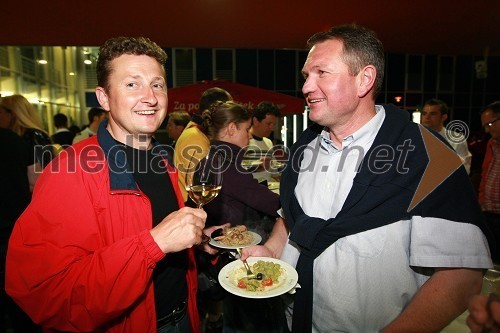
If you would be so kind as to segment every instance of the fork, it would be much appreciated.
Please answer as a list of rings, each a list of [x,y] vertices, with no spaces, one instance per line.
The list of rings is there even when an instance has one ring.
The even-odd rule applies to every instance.
[[[246,260],[242,260],[243,263],[247,273],[247,278],[261,280],[263,276],[262,273],[260,273],[254,274],[250,268],[250,267],[247,261]],[[242,255],[241,248],[236,248],[237,251],[241,259]]]

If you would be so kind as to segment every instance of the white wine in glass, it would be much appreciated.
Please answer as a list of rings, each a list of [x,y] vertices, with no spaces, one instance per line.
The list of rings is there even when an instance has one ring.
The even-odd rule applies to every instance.
[[[222,178],[223,158],[222,154],[209,152],[209,154],[203,158],[197,163],[194,155],[191,159],[192,163],[190,165],[190,169],[186,174],[186,191],[193,202],[196,203],[198,208],[201,208],[215,198],[222,188]]]
[[[193,185],[189,186],[185,186],[190,198],[196,203],[198,208],[202,208],[203,205],[209,202],[217,196],[222,187],[223,186],[209,185]]]

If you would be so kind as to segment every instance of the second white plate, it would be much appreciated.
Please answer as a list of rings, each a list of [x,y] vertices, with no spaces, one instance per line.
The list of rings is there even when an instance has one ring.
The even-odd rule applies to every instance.
[[[226,245],[220,242],[213,239],[210,240],[209,243],[212,246],[224,249],[231,249],[244,248],[250,246],[259,244],[261,242],[262,238],[260,235],[254,232],[250,231],[248,231],[251,236],[253,237],[253,241],[249,244],[231,246],[233,245]]]

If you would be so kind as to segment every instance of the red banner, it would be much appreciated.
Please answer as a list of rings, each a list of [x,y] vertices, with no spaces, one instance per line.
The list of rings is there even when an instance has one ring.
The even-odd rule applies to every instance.
[[[277,105],[280,111],[283,116],[293,114],[301,114],[304,112],[305,100],[276,92],[222,80],[214,80],[212,81],[202,81],[198,83],[181,87],[168,89],[168,113],[182,110],[191,113],[198,112],[200,98],[203,92],[208,89],[214,87],[218,87],[224,89],[230,93],[235,101],[246,106],[251,112],[261,101],[270,101]]]

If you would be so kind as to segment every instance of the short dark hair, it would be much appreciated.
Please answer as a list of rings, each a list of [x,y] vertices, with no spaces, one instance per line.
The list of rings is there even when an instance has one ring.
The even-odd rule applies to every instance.
[[[111,64],[112,60],[124,54],[135,55],[146,55],[156,59],[163,69],[167,58],[166,52],[155,43],[149,39],[144,37],[115,37],[107,40],[100,48],[96,68],[98,86],[103,87],[107,92],[109,89],[109,77],[112,71]]]
[[[191,119],[191,117],[189,113],[185,111],[175,111],[173,112],[168,114],[169,119],[172,119],[175,125],[180,126],[184,126],[185,128]]]
[[[498,116],[499,114],[500,116],[500,101],[495,101],[488,105],[483,109],[483,112],[485,112],[488,110],[492,110],[493,114]]]
[[[218,101],[226,102],[232,100],[232,96],[225,90],[221,88],[217,87],[213,87],[208,89],[204,91],[200,99],[199,106],[199,111],[200,115],[204,111],[210,108],[211,105]]]
[[[88,112],[88,117],[89,123],[90,125],[93,121],[94,117],[98,117],[105,112],[107,112],[103,109],[98,107],[92,107]]]
[[[364,66],[373,65],[376,69],[376,77],[373,90],[374,99],[380,93],[384,77],[385,57],[383,45],[376,35],[375,32],[367,28],[354,24],[332,27],[329,31],[319,32],[310,37],[306,43],[309,50],[315,45],[324,41],[337,39],[343,42],[343,49],[342,60],[348,66],[350,75],[357,75]]]
[[[68,125],[68,120],[67,116],[61,113],[58,113],[53,116],[54,125],[56,128],[67,127]]]
[[[428,100],[424,103],[424,106],[427,105],[431,106],[438,105],[440,109],[440,113],[443,115],[448,115],[449,113],[449,108],[447,104],[443,101],[438,99],[433,98]]]
[[[277,117],[281,117],[281,114],[279,109],[274,103],[267,101],[263,101],[256,106],[252,113],[252,117],[256,117],[258,121],[262,121],[269,113],[269,115],[273,115]]]

